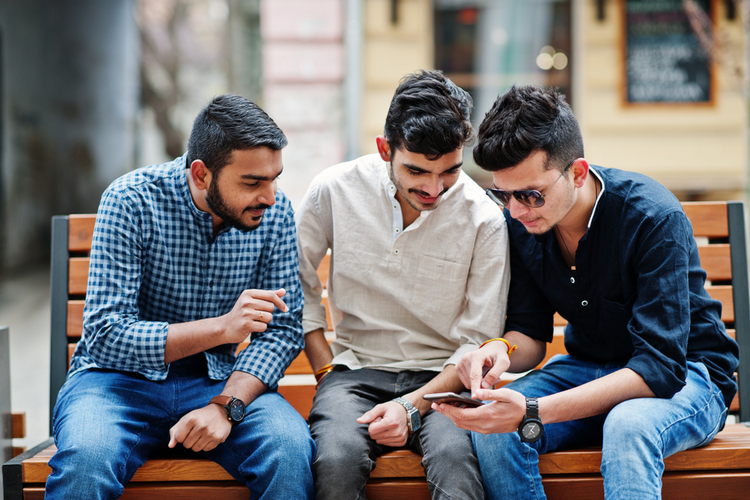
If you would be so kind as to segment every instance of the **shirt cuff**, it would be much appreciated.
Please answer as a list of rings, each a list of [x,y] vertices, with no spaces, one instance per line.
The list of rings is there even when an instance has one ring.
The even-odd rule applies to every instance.
[[[456,365],[462,356],[467,353],[471,352],[479,348],[479,344],[467,343],[460,346],[448,359],[443,365],[443,368],[448,365]]]

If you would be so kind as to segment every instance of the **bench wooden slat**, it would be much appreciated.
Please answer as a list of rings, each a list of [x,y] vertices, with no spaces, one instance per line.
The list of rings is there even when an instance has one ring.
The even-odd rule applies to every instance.
[[[279,385],[278,391],[307,421],[312,405],[313,399],[315,392],[315,385]]]
[[[702,267],[706,271],[709,281],[726,281],[732,279],[731,259],[730,254],[730,248],[729,244],[715,244],[717,245],[701,246],[698,247]]]
[[[83,300],[69,300],[67,308],[67,336],[70,338],[77,338],[81,336],[85,301]]]
[[[86,291],[89,265],[89,257],[71,257],[69,260],[69,274],[68,291],[70,295],[85,295]]]
[[[688,473],[666,472],[662,478],[663,485],[662,496],[663,500],[704,500],[708,497],[712,500],[736,500],[745,498],[745,492],[750,491],[750,472],[725,474],[721,473]],[[601,474],[583,474],[576,475],[544,477],[542,481],[548,500],[600,500],[604,497],[603,480]],[[711,496],[706,496],[709,491]]]
[[[125,488],[120,500],[163,500],[167,498],[178,498],[182,500],[203,500],[207,498],[219,498],[223,500],[249,500],[249,492],[244,484],[234,481],[224,483],[211,481],[212,482],[196,482],[188,484],[153,483],[149,484],[129,483]],[[44,486],[24,488],[24,500],[44,500]]]
[[[11,415],[11,437],[15,439],[26,438],[26,416],[25,412],[12,412]]]
[[[691,223],[694,235],[711,238],[725,238],[729,235],[726,202],[692,202],[690,203],[683,203],[683,208]]]
[[[68,245],[69,252],[89,252],[91,245],[95,222],[95,215],[91,214],[74,214],[69,216],[68,222],[69,226]]]
[[[425,478],[425,473],[420,461],[422,457],[406,449],[400,449],[380,456],[376,461],[376,467],[371,473],[371,478],[406,477]]]
[[[367,498],[370,500],[396,500],[400,499],[409,500],[430,500],[430,496],[427,484],[424,479],[418,480],[389,480],[375,479],[367,482]]]
[[[730,424],[708,445],[702,448],[684,451],[668,457],[665,461],[665,467],[667,471],[705,470],[739,470],[750,469],[750,428],[740,424]],[[591,447],[587,448],[549,453],[539,456],[539,467],[542,475],[581,473],[599,473],[601,461],[601,447]]]

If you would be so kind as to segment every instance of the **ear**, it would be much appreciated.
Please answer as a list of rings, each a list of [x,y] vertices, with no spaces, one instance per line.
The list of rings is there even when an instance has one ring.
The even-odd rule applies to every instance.
[[[196,187],[200,190],[206,190],[210,184],[212,177],[211,173],[203,161],[197,159],[192,162],[190,166],[191,177]]]
[[[376,136],[376,142],[377,148],[381,158],[388,163],[391,159],[391,154],[390,145],[387,139],[383,136]]]
[[[570,168],[573,176],[574,185],[577,189],[583,187],[588,176],[589,172],[589,165],[586,159],[582,158],[577,158]]]

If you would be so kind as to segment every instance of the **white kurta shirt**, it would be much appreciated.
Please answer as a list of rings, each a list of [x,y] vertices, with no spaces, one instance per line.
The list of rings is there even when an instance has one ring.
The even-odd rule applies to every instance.
[[[321,303],[322,285],[315,271],[328,250],[332,252],[328,288],[328,298],[336,335],[331,347],[334,355],[333,364],[343,364],[353,369],[367,367],[391,370],[420,369],[441,371],[446,364],[455,364],[462,354],[477,348],[482,341],[503,335],[509,277],[507,229],[502,212],[466,174],[461,172],[458,181],[443,196],[435,210],[422,212],[417,220],[405,228],[395,186],[388,176],[389,165],[377,155],[371,155],[331,167],[316,176],[296,213],[299,243],[300,275],[305,297],[303,324],[305,333],[327,327],[324,307]]]

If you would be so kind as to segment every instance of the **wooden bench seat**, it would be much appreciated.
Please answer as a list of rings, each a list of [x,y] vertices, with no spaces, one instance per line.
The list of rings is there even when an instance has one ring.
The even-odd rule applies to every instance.
[[[722,319],[741,346],[741,366],[750,366],[750,310],[743,208],[741,203],[683,203],[701,245],[701,259],[711,281],[707,285],[708,292],[724,304]],[[663,499],[728,499],[747,498],[750,491],[750,428],[741,423],[728,424],[709,446],[676,454],[665,461]],[[56,221],[57,230],[65,235],[65,254],[55,268],[53,255],[53,321],[51,400],[52,406],[65,376],[71,345],[80,334],[83,302],[88,264],[86,255],[93,226],[93,216],[69,216]],[[235,481],[219,465],[183,451],[149,460],[126,487],[122,499],[205,498],[249,498],[245,486]],[[600,474],[601,450],[597,447],[544,454],[539,457],[546,495],[551,500],[576,499],[603,499],[603,482]],[[429,499],[420,456],[402,448],[380,456],[368,484],[368,499]],[[43,499],[44,482],[51,471],[47,463],[55,450],[53,442],[49,440],[4,465],[5,500]],[[278,391],[306,418],[315,392],[311,368],[303,353],[289,367]],[[750,422],[750,370],[739,371],[740,393],[732,404],[740,422]],[[561,327],[566,322],[557,315],[555,323],[558,328],[553,343],[549,344],[546,359],[557,353],[565,352]],[[320,266],[321,281],[325,283],[328,273],[326,266]],[[64,263],[64,276],[54,277]]]

